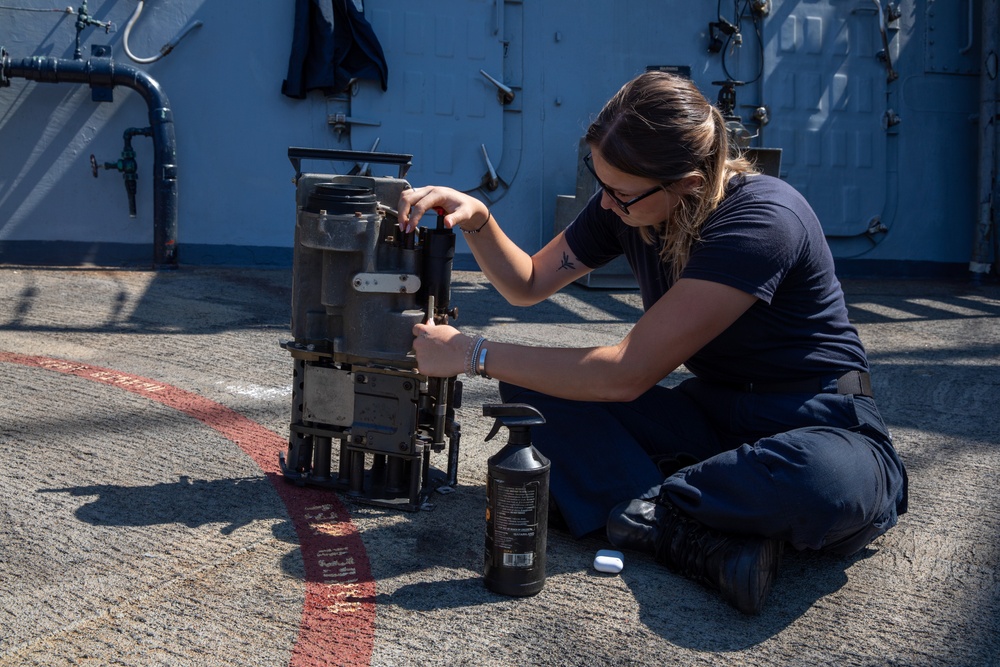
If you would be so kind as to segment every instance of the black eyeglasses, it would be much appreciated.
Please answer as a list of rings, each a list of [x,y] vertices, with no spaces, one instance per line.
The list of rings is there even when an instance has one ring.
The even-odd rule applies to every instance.
[[[626,202],[619,199],[609,187],[603,183],[597,175],[591,163],[591,155],[589,152],[584,158],[584,163],[599,185],[602,189],[619,208],[625,215],[629,215],[629,208],[642,200],[675,183],[677,181],[672,181],[653,187],[648,191],[633,198]]]

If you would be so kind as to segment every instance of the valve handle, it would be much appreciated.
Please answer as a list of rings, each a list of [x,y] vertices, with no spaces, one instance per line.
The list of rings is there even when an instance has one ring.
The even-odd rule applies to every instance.
[[[436,225],[436,229],[440,231],[445,229],[444,218],[446,213],[443,207],[433,207],[433,210],[437,213]]]
[[[500,81],[489,74],[484,70],[480,68],[480,74],[483,76],[492,84],[497,88],[497,97],[500,104],[507,105],[511,103],[515,98],[515,94],[512,88],[504,84]]]

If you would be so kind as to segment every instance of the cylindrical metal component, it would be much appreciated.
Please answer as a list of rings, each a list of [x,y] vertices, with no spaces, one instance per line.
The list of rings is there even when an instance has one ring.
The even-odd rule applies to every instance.
[[[372,488],[384,487],[386,482],[387,474],[387,468],[386,455],[382,454],[375,454],[372,458],[372,463],[370,471],[371,485]]]
[[[425,452],[423,463],[422,473],[420,475],[414,474],[409,475],[410,484],[409,493],[409,497],[414,503],[420,496],[421,484],[421,480],[427,478],[428,468],[427,464],[428,460]],[[418,465],[419,461],[415,460],[410,462],[410,466]]]
[[[331,438],[327,437],[313,436],[313,448],[314,452],[311,478],[316,481],[325,481],[330,479],[331,465]]]
[[[339,479],[346,480],[350,478],[351,468],[351,460],[349,445],[346,440],[341,440],[338,462],[338,471]]]
[[[438,229],[432,230],[422,230],[424,279],[422,290],[425,296],[422,301],[426,303],[428,298],[434,296],[436,313],[446,313],[450,306],[450,294],[451,276],[456,243],[455,234],[450,230],[445,229],[439,225]]]
[[[365,453],[361,451],[350,450],[351,468],[349,479],[350,481],[348,493],[355,496],[360,496],[364,495],[364,475]]]
[[[331,215],[344,215],[351,217],[358,215],[374,215],[377,211],[377,202],[373,189],[350,183],[320,183],[311,191],[307,199],[306,210],[312,213]]]
[[[389,495],[397,495],[407,490],[406,482],[409,476],[409,471],[411,463],[409,459],[397,456],[389,458],[388,473],[385,492]]]

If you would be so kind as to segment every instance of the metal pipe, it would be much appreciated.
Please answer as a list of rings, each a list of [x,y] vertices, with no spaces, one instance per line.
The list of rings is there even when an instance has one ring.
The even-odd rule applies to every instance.
[[[94,58],[87,60],[73,60],[35,56],[18,61],[10,59],[5,52],[0,51],[0,83],[8,83],[12,77],[47,83],[86,83],[94,87],[126,86],[138,92],[147,104],[154,151],[153,175],[154,179],[154,268],[167,269],[177,267],[177,226],[178,222],[176,145],[172,112],[167,98],[157,82],[145,72],[127,64],[117,64],[109,58]]]
[[[1000,30],[1000,0],[983,0],[981,11],[982,32],[978,126],[980,138],[979,145],[980,149],[978,171],[978,213],[975,230],[972,256],[969,267],[973,280],[978,280],[981,275],[989,272],[997,258],[993,256],[994,236],[997,230],[996,217],[1000,204],[997,200],[998,174],[998,143],[1000,136],[995,126],[1000,116],[1000,80],[997,76],[1000,62],[1000,40],[997,35]]]

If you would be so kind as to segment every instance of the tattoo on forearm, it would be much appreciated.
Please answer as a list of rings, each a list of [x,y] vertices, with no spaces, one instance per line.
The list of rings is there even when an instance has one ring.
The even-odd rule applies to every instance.
[[[561,270],[565,269],[570,270],[575,269],[575,265],[573,261],[571,261],[569,255],[564,252],[562,256],[562,261],[560,265],[557,270]]]

